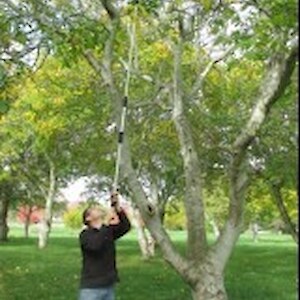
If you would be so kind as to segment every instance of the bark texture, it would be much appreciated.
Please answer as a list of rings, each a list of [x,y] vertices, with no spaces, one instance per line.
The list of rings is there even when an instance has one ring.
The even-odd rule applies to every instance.
[[[9,202],[4,196],[1,200],[0,198],[0,242],[4,242],[7,241],[8,237],[8,230],[9,230],[7,222],[7,217]]]

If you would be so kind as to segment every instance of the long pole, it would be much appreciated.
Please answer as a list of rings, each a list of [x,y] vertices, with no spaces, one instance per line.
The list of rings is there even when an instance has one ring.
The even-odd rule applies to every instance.
[[[121,118],[118,135],[118,141],[117,154],[115,168],[115,172],[113,184],[113,193],[118,192],[120,172],[120,169],[122,157],[122,151],[124,139],[125,130],[126,114],[127,116],[128,98],[129,88],[131,73],[130,74],[133,57],[135,32],[135,27],[133,23],[132,26],[132,31],[130,30],[130,26],[128,23],[128,30],[130,38],[130,42],[129,57],[128,65],[126,67],[126,75],[124,93],[123,104]]]
[[[122,156],[122,150],[124,138],[125,124],[126,116],[128,101],[128,96],[124,96],[123,103],[122,113],[121,118],[120,126],[118,134],[118,142],[117,155],[115,168],[115,172],[113,184],[113,192],[118,192],[118,187],[120,172],[120,168]]]

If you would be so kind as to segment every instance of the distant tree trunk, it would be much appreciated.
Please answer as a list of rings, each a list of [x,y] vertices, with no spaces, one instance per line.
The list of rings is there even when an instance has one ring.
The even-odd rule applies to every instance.
[[[137,231],[137,235],[138,241],[142,256],[142,258],[146,260],[154,256],[154,243],[153,239],[151,235],[147,234],[145,225],[140,213],[138,209],[137,208],[133,208],[134,225],[135,225]]]
[[[2,242],[7,241],[8,237],[8,231],[9,229],[7,223],[7,218],[9,202],[7,198],[6,200],[6,197],[2,197],[4,198],[0,199],[0,242]]]
[[[38,246],[41,250],[47,246],[48,238],[50,233],[52,221],[52,210],[55,193],[56,185],[55,170],[53,162],[49,159],[49,165],[50,169],[49,174],[49,182],[48,195],[47,193],[45,208],[43,216],[38,225],[38,231],[39,229],[38,238]]]
[[[258,224],[255,222],[254,221],[251,225],[251,229],[252,233],[253,241],[256,242],[258,241],[259,229]]]
[[[50,226],[49,222],[48,222],[44,219],[43,219],[39,222],[38,231],[38,245],[39,249],[42,249],[46,247],[47,245],[49,235],[50,231]]]
[[[28,238],[29,236],[29,231],[30,221],[30,217],[26,216],[24,225],[24,234],[25,238]]]
[[[29,236],[29,230],[31,219],[32,210],[32,206],[30,205],[28,205],[28,211],[25,212],[24,228],[24,232],[25,238],[28,238]]]
[[[213,217],[209,216],[206,212],[206,218],[209,224],[210,224],[213,231],[214,235],[216,239],[220,236],[220,231]]]

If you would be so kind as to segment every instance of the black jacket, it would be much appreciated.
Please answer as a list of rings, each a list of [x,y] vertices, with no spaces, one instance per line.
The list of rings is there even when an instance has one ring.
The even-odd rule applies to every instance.
[[[80,286],[82,288],[98,288],[108,286],[113,284],[119,280],[116,265],[115,257],[116,253],[114,241],[122,236],[130,230],[130,223],[125,213],[122,211],[118,213],[120,221],[118,225],[103,226],[99,229],[91,228],[84,229],[79,235],[82,254],[82,268]]]

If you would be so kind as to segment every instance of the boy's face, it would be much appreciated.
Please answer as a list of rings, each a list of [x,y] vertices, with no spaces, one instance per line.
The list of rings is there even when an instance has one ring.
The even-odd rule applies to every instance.
[[[94,207],[89,210],[89,215],[87,219],[90,222],[99,222],[103,221],[104,217],[104,212],[98,207]]]

